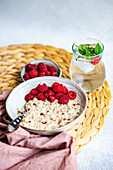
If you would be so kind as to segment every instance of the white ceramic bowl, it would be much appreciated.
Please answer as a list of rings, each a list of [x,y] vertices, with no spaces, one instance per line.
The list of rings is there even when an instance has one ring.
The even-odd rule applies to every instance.
[[[34,60],[30,62],[29,63],[33,64],[37,64],[41,62],[45,64],[47,64],[51,66],[54,66],[56,69],[57,74],[58,72],[58,77],[61,77],[62,73],[62,71],[60,67],[54,62],[52,60],[44,59],[36,59],[38,60]],[[25,73],[26,73],[25,68],[28,63],[27,63],[22,69],[21,72],[21,77],[23,81],[25,81],[23,77]]]
[[[36,87],[39,83],[41,84],[45,83],[49,86],[51,86],[54,82],[58,82],[63,84],[64,85],[70,90],[75,91],[77,95],[76,100],[78,100],[80,104],[80,115],[72,122],[68,124],[63,127],[61,127],[55,130],[44,131],[42,130],[37,130],[26,128],[28,131],[37,133],[43,135],[52,135],[59,132],[64,131],[68,129],[72,126],[76,124],[78,121],[83,115],[87,106],[87,96],[83,89],[77,84],[71,80],[63,78],[55,77],[47,76],[49,77],[41,77],[33,79],[31,79],[22,83],[12,90],[12,91],[8,97],[6,101],[6,108],[7,112],[12,119],[15,119],[17,116],[17,108],[21,109],[24,105],[26,103],[25,98],[24,100],[26,94],[30,92],[31,89]]]

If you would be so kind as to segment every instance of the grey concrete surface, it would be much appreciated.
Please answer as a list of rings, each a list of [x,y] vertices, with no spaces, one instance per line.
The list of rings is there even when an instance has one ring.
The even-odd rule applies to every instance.
[[[102,41],[105,46],[103,60],[106,66],[107,77],[106,78],[109,82],[113,97],[113,0],[85,0],[48,0],[0,0],[0,46],[4,46],[13,44],[34,43],[38,43],[46,45],[50,45],[66,49],[66,50],[71,51],[72,43],[81,38],[88,37],[96,38]],[[78,166],[78,170],[113,170],[113,101],[110,106],[110,110],[108,115],[105,121],[104,127],[102,129],[83,149],[77,156]]]

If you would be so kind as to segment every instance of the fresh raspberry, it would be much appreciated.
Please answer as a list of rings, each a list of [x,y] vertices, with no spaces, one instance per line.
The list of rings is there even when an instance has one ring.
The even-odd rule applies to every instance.
[[[45,91],[44,95],[47,99],[49,96],[50,95],[46,92]]]
[[[63,89],[63,84],[60,84],[61,90]]]
[[[50,96],[53,96],[54,94],[55,93],[51,90],[47,90],[44,95],[46,98]]]
[[[57,72],[52,72],[51,75],[52,76],[58,77],[58,76]]]
[[[54,66],[49,66],[48,70],[52,73],[52,72],[56,72],[56,70]]]
[[[90,63],[94,65],[95,65],[99,63],[100,62],[100,58],[97,56],[95,57],[93,62]]]
[[[49,96],[49,100],[50,102],[54,102],[55,100],[55,96]]]
[[[55,81],[53,85],[59,85],[61,83],[56,82]]]
[[[49,70],[49,65],[47,63],[46,66],[47,70]]]
[[[52,85],[52,88],[55,93],[56,92],[61,92],[63,87],[63,85],[56,82]]]
[[[35,96],[36,94],[37,96],[38,92],[36,88],[35,88],[31,90],[30,93]]]
[[[49,86],[48,85],[48,90],[52,90],[53,89]]]
[[[69,100],[68,96],[66,95],[64,95],[60,97],[59,102],[62,104],[67,104]]]
[[[45,76],[45,72],[40,72],[38,75],[38,77],[40,77]]]
[[[43,101],[46,100],[46,97],[44,97],[43,93],[38,93],[37,97],[38,99]]]
[[[28,73],[24,74],[23,78],[24,78],[25,81],[30,79],[30,77]]]
[[[51,75],[50,71],[46,71],[45,74],[46,76],[50,76]]]
[[[61,93],[56,93],[56,99],[60,99],[61,95],[62,96],[64,95]]]
[[[38,72],[35,70],[31,70],[29,73],[30,77],[33,78],[37,77],[38,76]]]
[[[51,90],[47,90],[47,93],[51,96],[55,95],[53,94],[55,93]]]
[[[34,64],[33,63],[33,68],[36,70],[38,70],[38,65]]]
[[[30,64],[27,64],[25,68],[26,72],[28,72],[32,70],[33,70],[33,64],[29,63]]]
[[[70,100],[74,100],[76,97],[76,93],[73,91],[69,91],[68,94],[67,94]]]
[[[38,66],[39,71],[42,72],[46,72],[47,70],[46,65],[43,63],[39,63]]]
[[[68,90],[66,86],[63,86],[62,92],[63,94],[67,94],[68,92]]]
[[[37,87],[38,91],[43,92],[47,91],[48,89],[47,85],[44,83],[43,85],[39,84]]]
[[[25,96],[25,100],[28,101],[33,99],[34,97],[35,96],[30,93],[29,93]]]

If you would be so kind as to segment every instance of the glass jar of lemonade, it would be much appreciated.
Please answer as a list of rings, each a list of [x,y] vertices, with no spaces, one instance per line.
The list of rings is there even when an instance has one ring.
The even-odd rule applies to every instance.
[[[95,39],[87,38],[85,39],[83,39],[77,42],[72,45],[73,55],[70,66],[70,75],[71,79],[77,83],[87,92],[93,91],[99,87],[100,86],[101,86],[105,79],[105,67],[103,61],[102,63],[102,58],[104,49],[104,45],[99,41]]]

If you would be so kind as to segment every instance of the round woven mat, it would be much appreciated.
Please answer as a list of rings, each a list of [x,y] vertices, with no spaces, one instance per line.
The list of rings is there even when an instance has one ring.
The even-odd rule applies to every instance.
[[[63,73],[62,77],[66,78],[70,78],[69,75],[69,67],[72,56],[72,53],[70,53],[65,50],[56,48],[51,46],[47,46],[36,44],[33,45],[29,44],[26,44],[22,45],[14,45],[6,47],[1,47],[0,50],[0,92],[5,90],[12,89],[22,82],[21,78],[20,77],[20,72],[23,66],[29,62],[36,59],[42,58],[46,59],[50,59],[57,63],[61,68]],[[111,97],[111,93],[109,88],[109,84],[106,80],[103,85],[97,90],[93,92],[89,93],[87,93],[88,99],[88,106],[84,116],[79,120],[78,124],[77,124],[68,130],[67,129],[67,133],[68,133],[74,137],[75,141],[75,145],[76,153],[80,152],[83,146],[91,140],[93,136],[97,134],[104,124],[105,118],[108,114]]]

